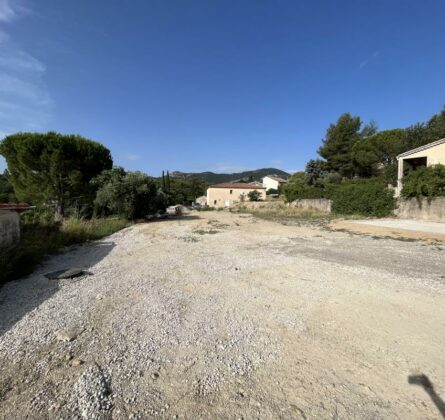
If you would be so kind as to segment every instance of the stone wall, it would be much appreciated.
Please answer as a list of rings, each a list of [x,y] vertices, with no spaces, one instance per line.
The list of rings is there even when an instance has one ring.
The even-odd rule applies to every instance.
[[[19,242],[20,238],[20,221],[19,214],[14,211],[4,210],[0,210],[0,248],[4,248],[10,246]]]
[[[416,198],[412,198],[407,200],[399,199],[397,203],[397,207],[395,213],[399,218],[441,222],[445,222],[445,197],[437,197],[429,200],[425,198],[421,201],[420,205]]]
[[[302,199],[296,200],[290,203],[289,206],[305,209],[319,210],[320,211],[330,213],[331,211],[332,201],[328,199],[322,198],[317,199]]]

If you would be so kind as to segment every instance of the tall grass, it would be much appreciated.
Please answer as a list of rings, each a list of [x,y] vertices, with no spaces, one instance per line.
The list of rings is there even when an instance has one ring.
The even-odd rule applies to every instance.
[[[60,225],[47,220],[24,217],[22,221],[22,236],[19,244],[5,250],[0,250],[0,284],[30,274],[41,261],[48,255],[56,252],[65,246],[102,238],[130,225],[127,220],[116,218],[94,218],[89,220],[85,220],[74,217],[64,220]]]

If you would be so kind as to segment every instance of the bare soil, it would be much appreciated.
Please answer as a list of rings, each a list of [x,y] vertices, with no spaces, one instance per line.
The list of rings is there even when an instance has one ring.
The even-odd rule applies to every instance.
[[[0,417],[5,419],[30,418],[126,419],[131,418],[249,418],[437,419],[445,396],[445,246],[353,235],[310,226],[295,226],[257,219],[249,215],[214,212],[193,213],[177,219],[135,225],[98,242],[72,248],[50,259],[31,276],[0,288]],[[42,274],[68,267],[86,268],[91,274],[71,280],[47,280]]]

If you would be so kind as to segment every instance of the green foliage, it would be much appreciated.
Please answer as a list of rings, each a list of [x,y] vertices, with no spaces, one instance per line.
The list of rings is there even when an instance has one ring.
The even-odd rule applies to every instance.
[[[430,143],[445,137],[445,106],[439,113],[434,115],[425,123],[418,123],[411,126],[406,130],[406,137],[404,151],[410,150],[417,147]]]
[[[247,195],[249,199],[249,200],[253,202],[260,201],[261,197],[261,193],[259,191],[255,190],[254,191],[250,191]]]
[[[197,178],[187,178],[183,179],[177,178],[169,178],[169,190],[167,191],[168,199],[169,204],[173,205],[178,204],[189,204],[195,201],[196,198],[200,196],[205,195],[206,189],[205,183],[201,180]]]
[[[306,167],[304,180],[307,185],[311,185],[313,186],[318,185],[321,180],[327,173],[327,166],[326,162],[319,159],[312,159],[308,161]]]
[[[52,132],[44,134],[32,133],[20,133],[8,136],[0,143],[0,152],[5,158],[8,165],[9,179],[19,200],[37,204],[54,203],[56,207],[56,213],[59,217],[63,215],[65,202],[75,197],[88,197],[92,201],[94,197],[94,191],[89,181],[105,169],[110,169],[112,165],[112,158],[109,150],[100,144],[75,135],[63,135]]]
[[[37,265],[43,260],[45,256],[56,252],[62,247],[90,240],[99,239],[115,232],[129,225],[128,221],[124,219],[112,218],[97,219],[85,220],[74,218],[65,219],[62,223],[56,223],[52,220],[45,220],[42,213],[37,215],[27,214],[33,212],[27,212],[22,215],[22,233],[21,242],[16,246],[0,251],[0,284],[7,281],[19,278],[31,273]]]
[[[402,197],[407,198],[415,197],[420,200],[424,197],[428,197],[428,198],[440,196],[445,196],[445,165],[435,165],[428,167],[421,167],[411,172],[403,178],[403,188],[401,192]]]
[[[361,122],[360,117],[353,116],[347,113],[340,116],[336,124],[331,124],[328,129],[322,145],[317,152],[326,160],[327,168],[330,171],[334,171],[339,173],[343,176],[349,178],[353,176],[354,170],[352,162],[351,151],[354,145],[360,138],[360,132]]]
[[[354,180],[346,181],[332,188],[329,194],[329,198],[333,200],[332,209],[335,213],[346,215],[358,215],[378,217],[383,217],[389,215],[392,211],[394,207],[394,200],[392,191],[388,189],[380,179],[373,178],[365,180]]]
[[[132,220],[145,217],[149,214],[155,213],[160,207],[163,200],[162,194],[158,194],[157,186],[152,178],[140,172],[127,172],[122,168],[119,167],[104,171],[91,182],[98,188],[94,203],[97,214],[116,214],[127,219]]]
[[[396,167],[397,163],[396,156],[404,151],[406,135],[405,129],[395,129],[382,131],[356,143],[352,149],[352,159],[355,170],[358,175],[364,178],[384,175],[386,179],[390,175],[390,179],[385,180],[389,182],[395,182],[394,171],[389,171],[385,169],[390,166]]]
[[[270,189],[266,191],[266,194],[269,195],[275,195],[279,193],[277,189],[270,188]]]
[[[0,203],[5,203],[16,202],[17,200],[15,196],[13,187],[11,183],[9,182],[8,177],[8,172],[5,170],[4,174],[0,174]]]

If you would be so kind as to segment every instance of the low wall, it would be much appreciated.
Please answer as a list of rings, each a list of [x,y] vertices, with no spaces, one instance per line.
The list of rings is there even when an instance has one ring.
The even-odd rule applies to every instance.
[[[284,202],[280,200],[275,200],[277,201],[263,201],[253,202],[249,201],[241,202],[237,203],[234,207],[243,207],[249,209],[275,209],[286,206]]]
[[[400,218],[421,220],[428,221],[445,222],[445,197],[429,199],[424,198],[420,204],[416,198],[412,198],[407,200],[402,199],[398,199],[395,214]]]
[[[328,199],[322,198],[318,199],[302,199],[296,200],[290,203],[289,205],[293,207],[296,207],[304,209],[310,209],[317,210],[330,213],[331,211],[332,201]]]
[[[20,238],[20,220],[19,215],[16,211],[0,210],[0,248],[4,248],[10,246],[19,242]]]

